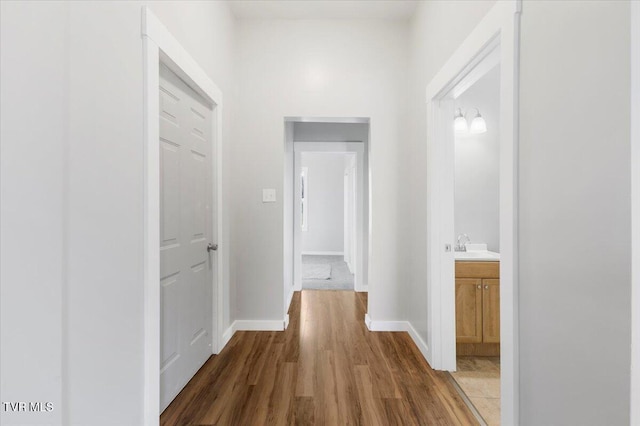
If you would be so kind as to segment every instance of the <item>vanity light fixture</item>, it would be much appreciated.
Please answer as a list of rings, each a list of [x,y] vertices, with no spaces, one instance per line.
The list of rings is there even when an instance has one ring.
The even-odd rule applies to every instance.
[[[466,119],[463,115],[461,109],[457,108],[454,120],[454,125],[455,133],[458,134],[463,134],[468,132],[469,130],[468,124]]]
[[[475,108],[476,114],[472,121],[469,127],[468,122],[460,107],[456,111],[454,118],[454,129],[456,134],[467,134],[465,133],[478,134],[485,133],[487,129],[486,123],[484,119],[477,108]]]

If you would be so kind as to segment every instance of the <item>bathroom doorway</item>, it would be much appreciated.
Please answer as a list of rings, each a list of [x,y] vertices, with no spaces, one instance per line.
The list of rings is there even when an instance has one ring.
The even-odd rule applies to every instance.
[[[429,348],[428,358],[432,368],[453,372],[458,370],[457,349],[457,332],[462,331],[469,344],[479,351],[479,344],[492,344],[499,352],[499,390],[498,398],[494,398],[500,407],[499,422],[503,424],[519,424],[518,405],[519,398],[517,333],[518,327],[517,238],[518,80],[519,28],[520,10],[514,2],[499,2],[494,6],[454,53],[427,86],[428,156],[427,180],[428,188],[427,280],[429,335],[427,344]],[[496,126],[499,147],[498,208],[499,222],[498,243],[492,251],[487,237],[470,235],[465,231],[456,232],[455,216],[456,144],[455,125],[465,121],[468,132],[483,130],[483,107],[475,105],[457,105],[455,101],[493,70],[499,66],[499,103]],[[476,256],[476,261],[484,260],[499,251],[499,258],[483,262],[491,267],[486,271],[456,266],[455,245],[464,247],[466,259],[461,265],[477,263],[468,259]],[[457,328],[456,288],[465,293],[469,312],[465,313],[468,324],[461,330]],[[464,286],[456,285],[456,278],[472,280],[463,282]],[[494,316],[482,317],[485,306]],[[480,246],[468,246],[467,242],[478,242]],[[469,398],[462,392],[471,407],[475,409]],[[492,124],[484,120],[488,130]],[[468,149],[479,149],[477,144]]]
[[[453,120],[455,145],[454,150],[455,163],[454,184],[454,249],[455,271],[456,371],[450,373],[459,392],[463,393],[467,402],[488,426],[500,425],[500,238],[499,191],[500,181],[499,170],[500,152],[499,129],[500,93],[500,64],[496,61],[493,67],[462,91],[458,92],[454,102],[455,111]]]

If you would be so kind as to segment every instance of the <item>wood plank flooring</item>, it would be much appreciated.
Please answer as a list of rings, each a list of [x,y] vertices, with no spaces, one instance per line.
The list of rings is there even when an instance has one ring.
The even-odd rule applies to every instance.
[[[305,290],[295,293],[290,310],[290,324],[285,332],[237,332],[221,353],[210,358],[161,416],[160,425],[477,425],[477,422],[449,381],[445,373],[432,371],[407,333],[401,332],[369,332],[363,322],[366,308],[366,294],[347,291],[323,291]]]

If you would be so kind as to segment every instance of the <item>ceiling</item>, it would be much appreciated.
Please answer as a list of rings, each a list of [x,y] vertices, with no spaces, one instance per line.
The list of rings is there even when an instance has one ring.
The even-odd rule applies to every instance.
[[[413,14],[417,5],[418,1],[395,0],[269,0],[230,0],[229,3],[232,11],[237,18],[242,19],[386,19],[405,20],[410,18]]]

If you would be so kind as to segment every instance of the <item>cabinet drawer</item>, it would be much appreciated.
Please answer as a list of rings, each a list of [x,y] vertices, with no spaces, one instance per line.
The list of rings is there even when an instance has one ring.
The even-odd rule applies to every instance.
[[[500,262],[479,262],[459,261],[455,261],[455,278],[499,278]]]

